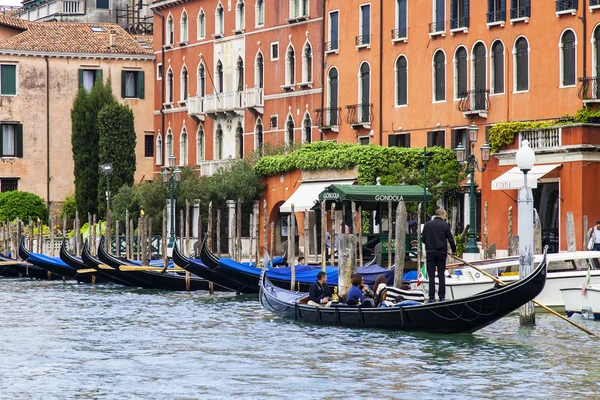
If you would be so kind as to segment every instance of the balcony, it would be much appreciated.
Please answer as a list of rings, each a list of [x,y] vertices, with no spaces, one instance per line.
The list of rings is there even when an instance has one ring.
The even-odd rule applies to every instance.
[[[503,26],[505,25],[506,17],[506,13],[505,9],[500,11],[492,11],[487,13],[487,24],[488,28],[498,25],[499,26]]]
[[[231,160],[228,159],[224,160],[220,160],[202,161],[198,164],[200,168],[200,175],[203,176],[209,177],[215,174],[219,168],[227,165]]]
[[[364,48],[368,48],[370,47],[371,39],[371,35],[369,34],[364,34],[355,37],[355,44],[357,49]]]
[[[462,112],[464,117],[467,118],[471,115],[477,115],[484,118],[487,118],[487,112],[490,106],[489,99],[490,89],[479,89],[477,90],[470,90],[464,93],[459,94],[460,99],[456,109]]]
[[[458,18],[452,18],[450,21],[450,30],[451,34],[462,32],[466,33],[468,32],[469,22],[469,18],[467,17],[460,17]]]
[[[85,14],[85,2],[82,0],[51,0],[38,6],[20,10],[13,15],[15,17],[32,21],[42,21],[47,20],[57,15],[80,15]]]
[[[585,78],[579,78],[579,82],[581,82],[581,85],[578,91],[578,97],[583,100],[584,104],[591,103],[600,103],[600,77],[589,77]]]
[[[524,22],[528,24],[531,13],[531,7],[529,6],[520,6],[522,7],[518,7],[512,8],[510,10],[510,16],[511,24],[513,24],[517,22]]]
[[[338,53],[339,51],[339,40],[332,40],[334,41],[325,42],[324,46],[324,50],[326,54],[329,53]]]
[[[340,116],[341,108],[323,108],[321,109],[316,109],[317,115],[318,124],[321,131],[328,131],[339,132],[339,127],[341,120]]]
[[[346,122],[354,129],[364,128],[369,129],[371,128],[371,124],[373,120],[372,104],[359,104],[355,105],[350,105],[345,107],[348,111],[346,118]]]
[[[264,114],[264,88],[247,88],[245,94],[245,104],[249,111],[255,115],[260,114]]]
[[[525,130],[520,132],[519,143],[522,143],[523,140],[529,140],[529,146],[534,150],[542,150],[555,149],[562,146],[562,127],[548,127],[539,129]]]
[[[576,13],[578,6],[578,0],[557,0],[556,3],[556,12],[557,16],[568,14],[576,15]]]
[[[204,121],[206,113],[205,110],[205,98],[198,96],[188,97],[188,116],[192,117],[198,121]]]
[[[407,42],[407,28],[406,27],[402,28],[392,29],[391,34],[392,42],[397,42],[402,41]]]
[[[433,37],[438,35],[445,36],[445,21],[438,21],[430,23],[429,24],[429,33],[430,37]]]
[[[234,92],[227,92],[215,94],[210,94],[205,97],[205,113],[214,119],[219,114],[242,114],[245,106],[245,96],[243,91],[236,91]]]

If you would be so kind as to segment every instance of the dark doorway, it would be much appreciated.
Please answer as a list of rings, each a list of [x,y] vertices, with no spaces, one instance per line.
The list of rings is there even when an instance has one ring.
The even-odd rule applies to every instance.
[[[534,202],[534,207],[538,212],[542,227],[542,246],[549,246],[548,253],[559,253],[559,207],[560,203],[559,190],[559,182],[553,182],[551,183],[538,183],[538,187],[533,190]]]

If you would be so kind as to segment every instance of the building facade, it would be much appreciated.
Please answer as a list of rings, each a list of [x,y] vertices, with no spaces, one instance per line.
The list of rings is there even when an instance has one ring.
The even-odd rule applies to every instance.
[[[117,99],[133,109],[137,137],[136,152],[137,166],[135,176],[135,182],[152,179],[154,152],[154,131],[152,118],[154,59],[150,43],[139,41],[118,25],[46,22],[41,23],[0,16],[0,123],[2,127],[0,152],[0,185],[2,190],[20,190],[32,192],[45,199],[52,209],[58,209],[62,201],[74,191],[73,158],[71,148],[71,107],[80,86],[90,89],[96,79],[110,80]]]

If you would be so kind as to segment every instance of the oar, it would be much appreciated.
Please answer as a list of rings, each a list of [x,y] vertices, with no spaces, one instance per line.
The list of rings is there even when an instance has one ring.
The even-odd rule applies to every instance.
[[[552,314],[557,316],[590,335],[596,337],[597,335],[587,329],[567,318],[534,299],[532,301],[537,305],[541,307]],[[450,256],[467,265],[493,280],[502,285],[505,285],[506,283],[494,276],[490,274],[470,263],[450,253],[448,253]]]

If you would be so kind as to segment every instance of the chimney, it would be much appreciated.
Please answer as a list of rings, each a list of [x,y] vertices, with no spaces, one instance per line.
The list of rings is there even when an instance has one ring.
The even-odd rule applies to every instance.
[[[117,35],[115,30],[111,30],[109,35],[109,39],[110,47],[109,45],[110,50],[116,50],[116,37]]]

